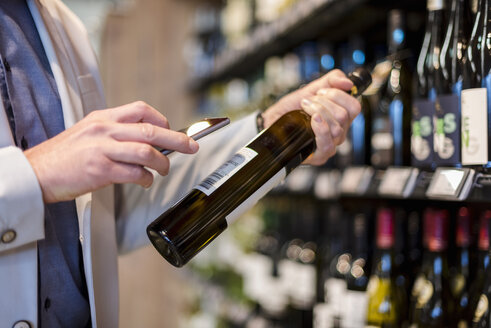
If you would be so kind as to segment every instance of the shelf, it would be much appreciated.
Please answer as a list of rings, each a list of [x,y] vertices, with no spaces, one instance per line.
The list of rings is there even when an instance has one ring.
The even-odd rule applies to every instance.
[[[217,55],[213,71],[206,77],[193,79],[189,85],[191,91],[202,91],[212,83],[234,77],[243,77],[257,69],[269,56],[281,55],[305,41],[320,37],[327,39],[333,42],[347,39],[354,34],[372,32],[371,28],[378,24],[384,24],[388,8],[395,4],[382,0],[302,0],[297,3],[277,20],[269,24],[258,26],[248,35],[241,49],[227,49]],[[407,10],[423,12],[425,2],[421,0],[406,0],[398,2],[397,7]]]
[[[319,171],[316,167],[302,167],[299,175],[295,169],[284,184],[270,193],[271,197],[296,196],[313,197],[322,201],[334,201],[345,200],[349,202],[356,200],[379,201],[399,201],[403,202],[420,201],[451,203],[464,203],[487,204],[491,199],[491,174],[486,172],[477,172],[473,169],[465,168],[439,168],[435,171],[418,170],[412,167],[395,167],[385,170],[375,169],[369,166],[349,167],[342,171],[336,169]],[[299,176],[310,177],[311,184],[303,184],[303,187],[291,190],[290,186],[295,184],[290,181],[291,177],[299,182]],[[384,184],[390,188],[380,187]]]

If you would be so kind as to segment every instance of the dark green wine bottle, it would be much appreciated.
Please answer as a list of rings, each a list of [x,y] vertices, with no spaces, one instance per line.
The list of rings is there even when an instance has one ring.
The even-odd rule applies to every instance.
[[[290,111],[281,117],[267,129],[263,130],[259,135],[192,190],[183,198],[161,215],[147,227],[147,234],[152,243],[162,256],[172,265],[180,267],[185,264],[227,228],[228,222],[239,216],[247,209],[251,207],[264,195],[283,180],[287,174],[305,160],[315,150],[315,137],[310,124],[311,117],[302,110]],[[371,75],[366,69],[360,68],[347,76],[355,83],[350,93],[354,96],[361,94],[371,82]]]

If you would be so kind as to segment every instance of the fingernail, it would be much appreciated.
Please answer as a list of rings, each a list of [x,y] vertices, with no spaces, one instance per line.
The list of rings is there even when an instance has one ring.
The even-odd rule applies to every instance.
[[[195,140],[191,139],[189,139],[189,146],[190,150],[194,153],[194,152],[198,151],[199,147],[199,145]]]
[[[324,88],[319,90],[318,90],[317,94],[320,95],[326,95],[328,90],[329,89]]]

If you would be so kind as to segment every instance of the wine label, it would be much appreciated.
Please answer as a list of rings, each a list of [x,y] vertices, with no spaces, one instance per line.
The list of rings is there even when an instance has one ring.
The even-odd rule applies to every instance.
[[[316,271],[314,265],[302,264],[298,263],[294,263],[295,279],[295,288],[294,292],[290,294],[291,299],[294,306],[299,309],[309,309],[315,301],[316,291]]]
[[[347,290],[345,296],[345,300],[343,309],[344,313],[343,318],[343,327],[363,327],[365,323],[367,314],[368,304],[368,296],[366,292],[361,291],[357,291]]]
[[[432,162],[433,138],[433,132],[432,119],[434,111],[434,104],[432,101],[424,99],[418,99],[413,102],[412,118],[411,145],[412,165],[418,167],[425,166],[429,166]]]
[[[444,0],[428,0],[427,3],[427,7],[428,11],[432,11],[441,10],[445,8],[445,5]]]
[[[257,152],[249,148],[245,147],[240,150],[229,160],[221,166],[198,185],[194,189],[200,190],[208,196],[211,194],[251,160],[257,156]]]
[[[262,296],[267,285],[269,285],[269,278],[273,268],[273,263],[271,258],[261,254],[257,253],[253,253],[246,256],[244,262],[244,292],[247,296],[253,300],[258,301]]]
[[[487,90],[484,88],[464,89],[461,94],[461,104],[462,122],[461,126],[462,142],[462,165],[485,165],[488,161],[488,135]]]
[[[481,294],[477,307],[474,314],[473,322],[479,322],[483,316],[483,315],[487,313],[489,308],[489,302],[487,297],[485,294]]]
[[[347,290],[347,284],[344,279],[328,278],[325,282],[324,286],[325,296],[325,301],[330,305],[332,310],[333,322],[338,320],[342,323],[343,319],[342,317],[345,298],[345,294]],[[330,325],[333,326],[333,323]]]
[[[434,159],[436,164],[441,165],[454,165],[460,163],[460,143],[461,139],[460,135],[461,131],[460,126],[460,113],[459,98],[457,94],[441,95],[435,100],[435,113],[433,121],[434,131],[433,139]]]
[[[251,208],[263,197],[272,189],[281,183],[285,179],[286,175],[286,168],[282,168],[269,180],[258,189],[248,198],[243,202],[226,217],[227,223],[230,224]]]
[[[371,149],[371,156],[370,158],[372,165],[384,167],[390,165],[393,159],[392,150],[394,146],[394,141],[393,136],[391,132],[391,122],[389,117],[379,117],[374,119],[372,126]]]
[[[313,327],[316,328],[332,328],[333,318],[332,309],[330,305],[326,303],[318,303],[314,306],[313,313]],[[359,326],[362,327],[364,326]]]

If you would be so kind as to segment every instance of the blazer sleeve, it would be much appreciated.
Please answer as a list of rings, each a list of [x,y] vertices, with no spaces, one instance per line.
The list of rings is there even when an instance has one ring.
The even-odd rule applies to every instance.
[[[0,253],[16,248],[40,239],[44,239],[44,204],[42,198],[42,192],[35,174],[30,164],[21,149],[12,146],[0,148]]]
[[[118,244],[120,252],[124,253],[150,243],[146,234],[146,226],[179,199],[227,160],[236,152],[250,141],[257,134],[256,121],[256,115],[252,114],[200,140],[200,148],[197,154],[189,155],[177,153],[169,155],[171,167],[168,175],[164,177],[154,173],[154,182],[151,188],[147,190],[139,186],[129,184],[116,186],[116,219]]]

